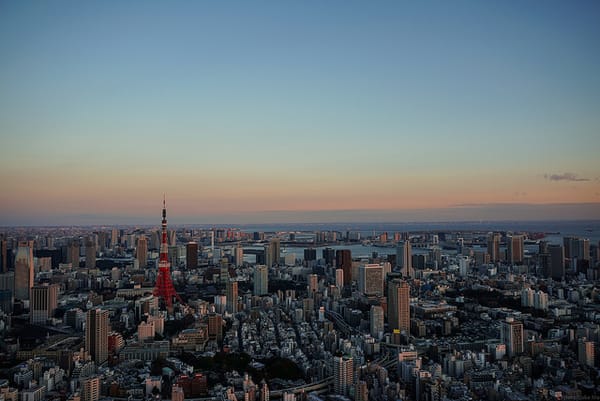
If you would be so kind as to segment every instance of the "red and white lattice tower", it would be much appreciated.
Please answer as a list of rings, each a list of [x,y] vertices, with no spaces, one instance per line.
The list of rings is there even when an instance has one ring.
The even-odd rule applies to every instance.
[[[160,249],[159,269],[155,287],[153,292],[155,296],[162,298],[168,311],[172,309],[173,301],[173,297],[180,301],[179,302],[183,303],[180,297],[175,291],[171,277],[170,265],[168,257],[167,229],[166,210],[166,199],[163,200],[162,223],[162,237]]]

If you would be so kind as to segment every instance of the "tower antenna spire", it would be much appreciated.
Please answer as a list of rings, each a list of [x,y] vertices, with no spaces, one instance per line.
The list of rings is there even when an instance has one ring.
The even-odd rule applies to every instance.
[[[158,277],[155,284],[154,295],[161,298],[169,311],[172,309],[173,297],[180,301],[179,302],[183,303],[180,297],[175,291],[171,277],[170,265],[168,255],[168,243],[167,238],[168,234],[167,230],[166,207],[166,197],[163,193],[162,227]]]

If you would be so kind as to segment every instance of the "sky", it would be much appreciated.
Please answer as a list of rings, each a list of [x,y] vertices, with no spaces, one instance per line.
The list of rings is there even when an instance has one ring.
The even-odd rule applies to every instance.
[[[165,192],[171,219],[181,223],[237,223],[331,221],[338,219],[362,221],[445,221],[489,219],[600,219],[600,3],[596,1],[475,1],[373,2],[343,1],[193,1],[58,1],[54,2],[0,1],[0,225],[152,223],[158,221]]]

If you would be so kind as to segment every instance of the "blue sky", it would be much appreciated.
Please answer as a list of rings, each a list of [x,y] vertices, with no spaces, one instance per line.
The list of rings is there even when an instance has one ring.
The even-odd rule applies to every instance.
[[[0,178],[6,189],[0,197],[0,220],[13,223],[51,216],[104,215],[153,216],[163,192],[168,192],[173,206],[187,216],[248,215],[266,211],[381,210],[443,209],[462,204],[600,203],[600,132],[600,4],[596,2],[374,2],[74,2],[0,2]],[[587,181],[551,180],[545,177],[569,173]]]

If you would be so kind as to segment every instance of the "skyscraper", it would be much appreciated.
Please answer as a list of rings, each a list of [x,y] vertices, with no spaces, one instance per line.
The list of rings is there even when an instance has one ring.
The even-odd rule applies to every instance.
[[[234,314],[238,312],[238,281],[228,281],[226,285],[226,311],[231,314]]]
[[[187,269],[196,269],[198,266],[198,244],[199,243],[191,241],[193,242],[188,242],[186,245],[186,265]]]
[[[263,265],[257,265],[254,274],[254,295],[260,296],[268,294],[268,270],[267,266]]]
[[[118,243],[118,229],[116,228],[112,228],[111,233],[111,248],[114,248]]]
[[[58,285],[53,284],[51,285],[44,285],[34,286],[31,288],[30,301],[30,323],[35,324],[45,324],[47,320],[53,316],[57,307],[58,289]]]
[[[75,269],[79,268],[80,251],[80,247],[78,239],[72,239],[67,246],[66,263],[71,263],[74,270]]]
[[[335,270],[336,275],[335,278],[336,282],[336,286],[341,289],[343,287],[344,283],[344,273],[343,269],[339,268]]]
[[[490,261],[493,263],[500,261],[500,254],[499,250],[500,242],[500,234],[496,233],[489,233],[487,239],[487,252],[490,256]]]
[[[15,261],[15,272],[14,295],[15,299],[28,300],[30,296],[30,289],[34,283],[34,260],[33,253],[34,245],[33,241],[19,241]]]
[[[368,264],[359,266],[359,291],[367,296],[372,295],[383,295],[384,278],[383,267],[378,264]]]
[[[278,238],[272,238],[269,242],[269,247],[271,255],[270,259],[271,265],[267,265],[267,267],[272,267],[270,266],[275,265],[279,265],[280,261],[280,239]]]
[[[565,257],[567,259],[590,260],[590,248],[589,239],[583,239],[575,237],[564,237],[563,241]]]
[[[578,340],[578,360],[581,365],[591,367],[595,367],[595,343],[592,341],[588,341],[585,337]]]
[[[147,257],[148,247],[147,238],[143,235],[137,239],[136,253],[136,257],[139,263],[139,267],[142,268],[146,267],[147,263]]]
[[[346,249],[336,250],[336,267],[342,269],[343,273],[344,285],[348,285],[351,284],[353,279],[352,274],[352,262],[351,251]]]
[[[2,238],[0,240],[0,273],[4,273],[8,272],[9,268],[8,263],[8,257],[7,240]]]
[[[388,322],[390,331],[396,330],[404,331],[409,334],[410,328],[410,288],[407,282],[403,280],[395,279],[388,283]]]
[[[221,315],[216,313],[212,313],[208,315],[208,333],[209,339],[219,341],[223,340],[223,319]]]
[[[373,338],[379,339],[384,331],[384,312],[382,307],[378,305],[372,305],[370,311],[370,316],[369,314],[370,322],[370,333]]]
[[[564,248],[560,245],[552,244],[548,246],[548,251],[549,255],[547,275],[554,280],[560,281],[564,278],[565,274],[565,257]]]
[[[94,242],[91,238],[87,238],[85,242],[85,268],[88,269],[95,269],[96,267],[96,246]]]
[[[322,250],[322,257],[325,261],[326,265],[331,266],[333,266],[335,260],[336,254],[334,249],[328,247],[323,249]],[[337,265],[336,263],[336,267],[338,267]]]
[[[304,249],[304,260],[308,262],[311,261],[315,261],[316,259],[316,249],[314,248],[306,248],[308,249]]]
[[[350,392],[350,388],[354,385],[354,375],[353,358],[350,356],[343,355],[345,356],[338,356],[334,357],[334,393],[342,395],[348,396]]]
[[[507,259],[509,263],[513,264],[522,264],[524,260],[524,237],[521,235],[513,235],[507,237]]]
[[[85,342],[85,348],[95,363],[99,365],[106,361],[108,357],[109,311],[98,309],[92,309],[87,312],[86,319]]]
[[[512,357],[519,354],[523,352],[524,348],[523,333],[523,324],[514,320],[514,319],[509,317],[501,323],[501,340],[506,346],[507,353],[509,357]]]
[[[97,376],[93,377],[90,377],[83,380],[82,384],[82,388],[81,401],[98,401],[100,396],[100,378]]]
[[[242,266],[244,262],[243,257],[244,259],[244,251],[243,247],[239,244],[235,247],[235,258],[234,262],[236,266]]]
[[[412,249],[411,244],[409,240],[407,240],[398,242],[397,250],[396,261],[404,277],[414,277],[414,272],[412,266]]]

